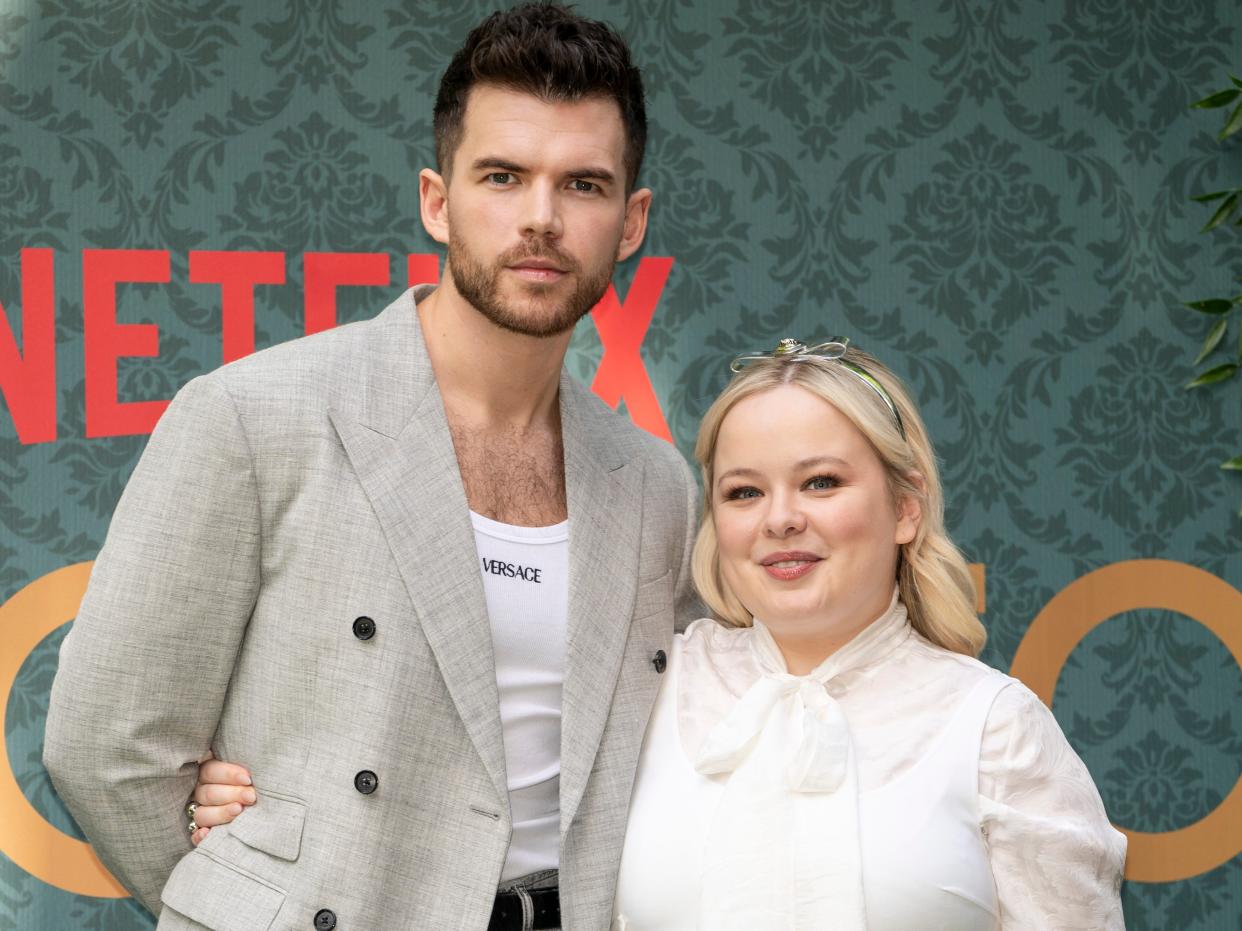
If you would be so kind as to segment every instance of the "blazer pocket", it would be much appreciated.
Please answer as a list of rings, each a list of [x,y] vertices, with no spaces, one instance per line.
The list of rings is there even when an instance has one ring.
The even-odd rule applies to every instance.
[[[304,826],[306,808],[305,803],[298,799],[274,793],[269,790],[258,790],[258,800],[231,823],[228,830],[232,837],[253,848],[287,861],[296,861],[299,855]]]
[[[632,618],[637,621],[665,610],[672,611],[673,605],[673,591],[675,572],[671,570],[655,579],[641,583],[637,590]]]
[[[174,870],[161,895],[164,904],[181,915],[214,931],[268,931],[286,899],[285,892],[208,854],[199,849],[182,858]]]

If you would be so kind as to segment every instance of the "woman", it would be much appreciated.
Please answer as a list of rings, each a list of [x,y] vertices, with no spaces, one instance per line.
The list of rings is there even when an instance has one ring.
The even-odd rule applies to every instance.
[[[695,450],[704,478],[704,513],[694,556],[694,581],[716,619],[701,619],[678,636],[647,732],[634,788],[615,904],[614,931],[704,929],[975,929],[1124,928],[1118,893],[1126,840],[1109,825],[1095,786],[1048,710],[1020,683],[976,661],[986,635],[973,610],[974,592],[966,564],[944,532],[942,493],[931,446],[915,407],[895,375],[839,338],[813,347],[785,339],[771,355],[739,357],[735,377],[704,417]],[[199,810],[214,824],[240,813],[239,768],[212,762],[201,777],[235,786],[200,786],[197,798],[230,805]]]

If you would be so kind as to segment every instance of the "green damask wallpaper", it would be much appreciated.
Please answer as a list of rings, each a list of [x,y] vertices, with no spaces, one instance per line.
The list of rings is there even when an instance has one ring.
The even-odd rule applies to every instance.
[[[642,180],[657,193],[645,256],[673,258],[641,355],[674,441],[688,455],[699,415],[725,379],[727,358],[787,336],[847,335],[891,364],[916,387],[944,464],[952,531],[970,559],[986,568],[987,661],[1007,670],[1030,624],[1059,592],[1096,569],[1143,558],[1185,563],[1242,587],[1242,521],[1233,516],[1242,487],[1216,467],[1242,447],[1237,391],[1183,392],[1206,322],[1179,302],[1220,292],[1242,268],[1242,239],[1229,229],[1197,235],[1206,217],[1187,197],[1237,181],[1242,152],[1213,140],[1217,119],[1186,108],[1242,66],[1242,3],[1237,0],[799,0],[592,0],[579,5],[630,36],[647,81],[653,133]],[[303,332],[305,253],[378,253],[354,280],[390,282],[337,289],[340,320],[372,315],[406,284],[406,255],[435,252],[417,220],[417,169],[431,162],[431,98],[448,53],[493,4],[322,0],[0,0],[0,387],[0,603],[53,571],[94,558],[144,436],[103,434],[86,414],[100,385],[98,340],[120,347],[116,390],[122,402],[158,400],[221,360],[221,290],[190,270],[191,251],[283,252],[284,282],[254,288],[254,324],[260,348]],[[1120,826],[1154,834],[1179,831],[1222,809],[1242,770],[1242,669],[1203,617],[1142,607],[1118,613],[1085,636],[1057,679],[1054,710]],[[1242,819],[1212,833],[1216,863],[1189,878],[1126,882],[1124,902],[1130,929],[1242,929]],[[4,750],[21,795],[55,828],[78,837],[39,764],[47,697],[64,626],[18,657],[15,621],[0,614],[0,659],[15,666],[4,715]],[[153,921],[129,900],[76,895],[16,865],[21,840],[0,818],[0,927],[75,931],[153,928]],[[117,321],[158,326],[158,347],[138,330],[109,331],[90,295],[114,255],[83,255],[98,248],[166,252],[167,282],[118,287]],[[55,365],[18,364],[38,300],[55,311]],[[38,391],[54,391],[56,439],[24,443],[15,422]],[[571,370],[590,384],[606,347],[585,320],[570,351]],[[44,286],[34,255],[23,275],[22,250],[50,250],[55,270]],[[626,300],[638,262],[619,270],[616,292]],[[1217,628],[1237,631],[1242,612],[1229,608]]]

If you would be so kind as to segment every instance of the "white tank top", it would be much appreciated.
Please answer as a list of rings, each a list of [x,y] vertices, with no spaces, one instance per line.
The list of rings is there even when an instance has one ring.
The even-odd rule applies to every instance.
[[[885,786],[859,794],[862,878],[867,931],[997,931],[999,924],[995,886],[982,833],[977,800],[979,751],[987,715],[997,694],[1010,683],[1004,676],[987,676],[965,695],[937,745],[911,768]],[[676,699],[682,636],[678,634],[644,742],[632,798],[615,902],[613,931],[696,931],[704,839],[709,836],[714,807],[724,788],[723,779],[698,774],[684,752],[678,730]],[[763,930],[800,927],[794,918],[784,915]]]
[[[567,632],[568,580],[568,521],[546,527],[523,527],[501,523],[471,512],[493,644],[513,832],[501,879],[505,881],[559,865],[559,790],[562,695]]]

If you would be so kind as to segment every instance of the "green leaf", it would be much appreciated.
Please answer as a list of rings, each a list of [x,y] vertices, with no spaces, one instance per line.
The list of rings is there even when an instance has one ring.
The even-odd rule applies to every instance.
[[[1231,74],[1230,78],[1233,84],[1237,87],[1242,88],[1242,80],[1235,76]]]
[[[1237,363],[1226,363],[1215,367],[1203,373],[1186,385],[1185,389],[1190,389],[1223,382],[1233,376],[1239,367]]]
[[[1195,359],[1193,365],[1197,366],[1209,355],[1215,350],[1223,338],[1227,330],[1228,318],[1221,318],[1213,327],[1209,333],[1198,356]]]
[[[1242,94],[1242,89],[1234,88],[1231,88],[1216,92],[1192,104],[1192,108],[1206,109],[1223,107],[1231,103]]]
[[[1203,313],[1219,315],[1227,313],[1232,309],[1234,305],[1233,301],[1226,299],[1211,299],[1184,303],[1186,307]]]
[[[1189,199],[1195,202],[1206,203],[1220,199],[1231,193],[1235,193],[1237,189],[1228,189],[1211,193],[1194,196]]]
[[[1242,104],[1239,104],[1232,112],[1218,137],[1218,141],[1223,141],[1228,138],[1242,128]]]
[[[1242,471],[1242,454],[1240,454],[1220,464],[1220,469],[1227,470]]]
[[[1223,202],[1200,232],[1207,232],[1215,228],[1228,220],[1238,204],[1239,200],[1239,192],[1235,192],[1223,201]]]

